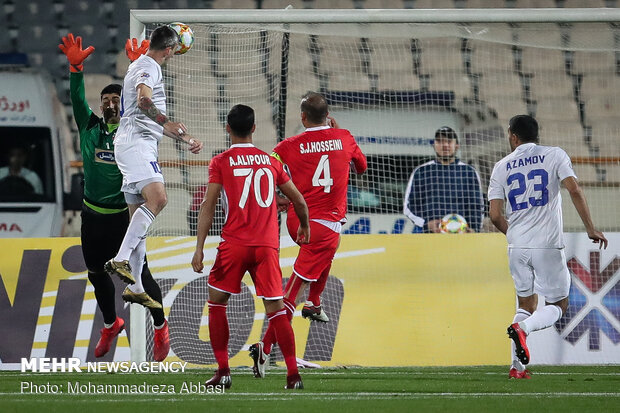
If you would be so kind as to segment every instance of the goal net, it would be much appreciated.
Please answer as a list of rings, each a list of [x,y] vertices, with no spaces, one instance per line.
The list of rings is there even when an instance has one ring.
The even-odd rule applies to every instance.
[[[506,135],[509,118],[517,114],[531,114],[539,121],[541,144],[561,147],[570,155],[576,173],[588,199],[595,223],[604,231],[619,231],[618,188],[620,181],[620,147],[619,143],[620,29],[616,24],[548,21],[522,22],[523,10],[514,10],[514,23],[372,22],[371,13],[364,23],[288,22],[284,11],[281,23],[222,23],[212,16],[204,19],[182,11],[143,18],[146,36],[160,23],[180,21],[190,24],[195,36],[194,46],[187,54],[174,57],[164,69],[169,115],[173,120],[184,122],[190,133],[205,142],[203,152],[196,156],[168,138],[160,142],[159,155],[170,201],[152,225],[150,236],[194,236],[198,211],[208,179],[208,160],[230,146],[225,130],[226,114],[234,104],[249,104],[256,112],[255,145],[268,152],[283,138],[302,132],[299,106],[301,96],[308,91],[323,92],[340,126],[351,131],[368,159],[369,171],[361,177],[352,174],[349,189],[349,223],[344,233],[408,233],[420,231],[402,211],[407,184],[414,169],[435,158],[433,138],[438,127],[449,126],[458,134],[458,159],[477,170],[484,202],[480,203],[470,190],[455,194],[468,217],[477,215],[470,225],[480,232],[492,231],[486,216],[486,190],[493,165],[510,151]],[[192,296],[171,323],[189,323],[200,327],[194,337],[171,337],[175,354],[198,364],[213,363],[206,324],[206,283],[203,276],[184,269],[183,276],[170,275],[172,289],[164,304],[170,307],[179,290]],[[310,349],[298,348],[298,355],[314,361],[330,360],[335,327],[344,293],[336,273],[322,296],[336,323],[309,327]],[[245,338],[258,336],[246,314],[229,309],[230,322],[249,334],[231,338],[231,353],[247,348]],[[565,231],[584,231],[567,193],[563,193]],[[172,239],[173,246],[189,263],[193,238]],[[230,301],[233,308],[255,308],[250,289]],[[382,267],[380,262],[359,275],[372,283]],[[224,219],[219,211],[210,235],[218,235]],[[294,255],[288,267],[283,266],[283,275],[288,276]],[[165,267],[164,258],[151,264]],[[180,339],[184,340],[183,349],[174,344]],[[413,293],[413,303],[422,301]],[[165,245],[156,251],[164,255]],[[257,300],[257,314],[263,311]]]

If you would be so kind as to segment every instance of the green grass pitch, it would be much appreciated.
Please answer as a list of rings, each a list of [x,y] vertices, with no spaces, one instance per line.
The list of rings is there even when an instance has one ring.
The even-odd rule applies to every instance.
[[[42,373],[0,372],[0,409],[3,413],[14,412],[148,412],[171,412],[216,411],[223,412],[244,411],[276,413],[296,411],[338,413],[431,411],[522,412],[528,411],[563,412],[605,412],[620,411],[620,368],[616,366],[539,366],[531,368],[533,377],[529,380],[508,380],[507,367],[484,366],[478,367],[404,368],[327,368],[301,371],[306,389],[297,391],[284,391],[285,372],[282,368],[270,369],[265,379],[254,379],[249,369],[234,369],[232,373],[233,387],[223,394],[199,393],[201,384],[212,375],[212,370],[190,370],[183,373],[140,374],[76,373]],[[104,394],[74,393],[76,389],[87,389],[89,382],[95,391],[109,384],[143,386],[136,395],[107,390]],[[32,392],[35,387],[39,389],[53,389],[63,391],[59,394]],[[149,391],[143,393],[145,383],[150,386]],[[162,386],[156,391],[152,391],[155,385]],[[169,393],[160,394],[161,388]]]

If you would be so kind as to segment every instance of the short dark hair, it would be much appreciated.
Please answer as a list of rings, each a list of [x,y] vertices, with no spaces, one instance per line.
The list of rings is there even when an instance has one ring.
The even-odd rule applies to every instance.
[[[436,139],[440,136],[442,136],[448,139],[454,139],[458,144],[458,136],[454,130],[451,127],[447,126],[443,126],[436,130],[435,135],[435,139]]]
[[[154,50],[164,50],[169,47],[175,47],[179,42],[179,37],[177,33],[170,27],[166,25],[158,26],[151,34],[150,39],[150,44],[149,49]]]
[[[227,122],[234,135],[240,137],[246,137],[250,135],[255,122],[255,117],[254,110],[248,106],[240,104],[234,106],[229,112],[227,116]]]
[[[509,122],[509,128],[512,133],[517,136],[522,143],[531,143],[529,142],[538,143],[539,141],[539,127],[537,121],[532,116],[526,115],[518,115],[511,118]]]
[[[122,86],[119,84],[110,84],[108,85],[102,89],[100,97],[103,98],[104,93],[105,94],[116,94],[120,96],[122,91]]]
[[[308,92],[302,96],[301,107],[301,112],[305,113],[308,121],[314,124],[320,124],[325,122],[328,112],[328,105],[326,100],[321,94],[314,92]]]

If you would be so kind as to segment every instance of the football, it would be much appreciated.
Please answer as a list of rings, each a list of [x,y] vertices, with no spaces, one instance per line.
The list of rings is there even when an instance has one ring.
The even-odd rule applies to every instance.
[[[192,48],[194,41],[194,36],[192,31],[190,27],[183,23],[175,22],[168,25],[178,34],[179,38],[179,46],[175,52],[175,55],[180,55],[184,54]]]
[[[459,233],[466,233],[468,226],[466,219],[462,216],[458,214],[453,213],[445,215],[441,220],[440,227],[441,233],[448,233],[452,234]]]

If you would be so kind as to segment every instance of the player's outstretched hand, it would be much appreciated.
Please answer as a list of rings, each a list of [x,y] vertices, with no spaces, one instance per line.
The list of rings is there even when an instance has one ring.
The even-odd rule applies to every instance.
[[[431,233],[439,233],[441,232],[440,227],[441,220],[437,219],[433,219],[435,220],[429,220],[427,224],[427,226],[428,228]]]
[[[329,126],[332,128],[339,128],[339,126],[334,117],[328,115],[327,118],[327,126]]]
[[[204,256],[202,249],[197,249],[194,254],[191,262],[194,272],[198,273],[202,273],[204,266],[203,262]]]
[[[588,232],[588,236],[593,242],[594,243],[598,243],[599,245],[599,249],[606,249],[608,244],[608,240],[606,238],[603,233],[597,230],[593,230],[590,232]]]
[[[83,62],[95,49],[92,45],[85,49],[82,49],[82,38],[78,35],[76,39],[71,32],[66,36],[62,37],[62,44],[59,45],[60,50],[66,55],[70,65],[70,72],[81,72],[83,69]]]
[[[183,139],[189,146],[189,150],[194,154],[198,154],[201,150],[203,146],[203,143],[199,140],[189,135],[184,135]]]
[[[296,242],[298,244],[308,244],[310,240],[310,228],[308,227],[305,228],[300,225],[298,228]]]
[[[131,39],[127,39],[125,46],[126,55],[132,63],[133,62],[148,51],[151,42],[147,39],[143,40],[138,48],[138,42],[136,38]]]

